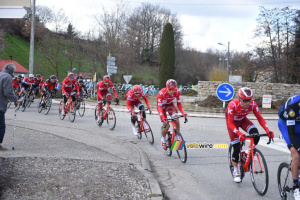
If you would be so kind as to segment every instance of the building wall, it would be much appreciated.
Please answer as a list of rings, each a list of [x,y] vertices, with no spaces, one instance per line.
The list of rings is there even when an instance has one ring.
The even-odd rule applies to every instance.
[[[230,83],[234,88],[235,93],[235,97],[237,97],[237,91],[242,87],[248,87],[252,89],[254,94],[254,98],[261,97],[264,95],[269,94],[267,95],[272,95],[272,101],[274,101],[289,97],[295,95],[300,94],[300,85],[296,84],[271,83],[260,83],[248,82],[244,82],[242,83]],[[218,86],[225,82],[217,81],[199,81],[198,84],[198,96],[202,97],[206,97],[210,95],[212,95],[216,96],[216,90]]]

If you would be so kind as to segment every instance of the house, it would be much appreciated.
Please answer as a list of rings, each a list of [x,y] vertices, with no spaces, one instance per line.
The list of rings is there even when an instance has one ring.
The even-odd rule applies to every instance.
[[[28,70],[21,65],[17,62],[12,60],[12,56],[10,60],[0,60],[0,71],[2,71],[5,65],[11,63],[15,65],[16,69],[14,75],[23,74],[25,75],[28,74]]]

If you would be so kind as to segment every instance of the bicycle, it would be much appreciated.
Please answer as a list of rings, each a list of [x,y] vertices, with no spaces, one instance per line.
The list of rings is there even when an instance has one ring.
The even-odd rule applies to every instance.
[[[290,199],[294,199],[294,193],[293,184],[294,186],[293,180],[291,168],[292,159],[290,159],[290,164],[284,162],[279,165],[277,175],[277,179],[279,192],[282,200]]]
[[[144,119],[143,116],[141,109],[139,112],[134,112],[140,117],[136,117],[139,119],[137,119],[137,123],[136,127],[138,131],[138,136],[137,134],[138,139],[141,139],[142,137],[142,132],[144,132],[145,136],[151,145],[152,144],[154,143],[154,139],[151,127],[150,126],[145,117]],[[144,123],[146,124],[146,128],[144,127]],[[149,109],[144,110],[146,111]],[[150,113],[151,115],[151,110]]]
[[[51,92],[47,92],[46,94],[46,98],[47,99],[43,100],[42,97],[41,98],[38,105],[38,110],[39,114],[42,110],[44,110],[44,114],[47,115],[49,113],[52,103],[52,99],[53,99],[55,95],[53,91],[49,91]],[[44,101],[44,108],[42,104],[43,102]]]
[[[28,93],[30,89],[26,89],[28,90],[23,90],[22,94],[21,94],[19,103],[16,109],[19,110],[21,106],[21,111],[24,112],[27,107],[29,100]]]
[[[111,131],[112,130],[115,128],[116,124],[116,116],[114,111],[110,106],[110,104],[107,105],[105,109],[104,108],[104,107],[106,103],[104,103],[101,111],[102,115],[99,121],[97,121],[98,117],[97,115],[98,111],[98,104],[95,108],[95,118],[96,122],[99,127],[103,124],[104,120],[107,120],[108,127]],[[109,101],[105,101],[109,103],[111,102]]]
[[[67,103],[66,103],[64,107],[65,113],[65,115],[62,115],[61,113],[62,111],[61,106],[63,102],[63,101],[60,102],[59,111],[59,116],[62,121],[68,113],[69,119],[72,122],[74,122],[76,114],[76,109],[75,102],[72,101],[72,93],[69,97],[69,99]]]
[[[183,140],[182,134],[178,131],[176,127],[175,122],[178,118],[185,117],[183,116],[178,116],[178,117],[167,119],[167,121],[171,121],[172,125],[172,132],[168,131],[168,137],[167,148],[165,151],[166,155],[171,156],[172,154],[172,150],[171,150],[173,145],[175,141],[179,141],[180,142],[182,146],[182,150],[176,150],[178,156],[182,163],[186,163],[187,159],[187,152],[184,139]],[[187,121],[187,118],[186,120],[184,123],[188,122]]]
[[[241,148],[238,164],[238,168],[240,175],[241,181],[244,177],[246,172],[250,171],[251,180],[254,188],[255,188],[256,192],[261,196],[265,195],[268,189],[269,179],[268,170],[265,158],[264,157],[260,150],[256,149],[255,146],[254,142],[254,138],[264,136],[268,136],[268,134],[257,134],[255,135],[246,135],[247,139],[245,140],[250,140],[250,144],[249,147],[250,148],[245,151],[242,150],[242,146],[245,145],[245,142],[242,143]],[[230,144],[228,154],[228,158],[230,171],[232,176],[233,176],[233,169],[234,167],[231,160],[232,160],[232,154],[233,148],[232,144]],[[267,144],[270,144],[271,140],[270,138]],[[260,178],[262,180],[259,182]]]
[[[34,99],[36,88],[32,88],[31,92],[29,94],[29,100],[27,105],[28,109],[30,107],[32,102],[34,102]]]

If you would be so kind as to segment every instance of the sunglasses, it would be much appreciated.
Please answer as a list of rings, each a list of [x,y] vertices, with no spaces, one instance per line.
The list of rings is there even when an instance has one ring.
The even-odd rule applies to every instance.
[[[104,83],[109,83],[109,81],[104,81]]]
[[[241,101],[247,103],[251,101],[253,99],[240,99]]]
[[[175,91],[175,89],[166,89],[171,92]]]
[[[134,92],[134,94],[138,95],[139,94],[141,93],[139,92]]]

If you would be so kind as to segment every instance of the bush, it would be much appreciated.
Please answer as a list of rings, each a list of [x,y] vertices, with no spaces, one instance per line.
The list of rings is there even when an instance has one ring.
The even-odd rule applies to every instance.
[[[215,67],[210,73],[209,80],[212,81],[226,81],[227,79],[227,71],[223,69],[217,68]]]

